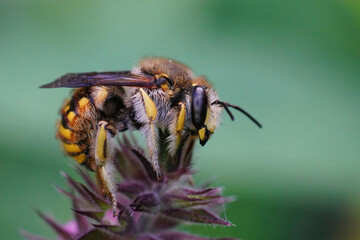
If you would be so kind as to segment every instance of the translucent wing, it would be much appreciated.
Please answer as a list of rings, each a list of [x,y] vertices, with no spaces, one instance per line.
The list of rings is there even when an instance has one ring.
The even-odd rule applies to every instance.
[[[78,73],[68,73],[57,79],[53,82],[40,86],[40,88],[58,88],[62,87],[73,88],[93,86],[106,85],[118,86],[141,87],[152,89],[158,88],[155,77],[148,75],[139,75],[133,74],[129,71],[122,71],[118,72],[100,72]]]

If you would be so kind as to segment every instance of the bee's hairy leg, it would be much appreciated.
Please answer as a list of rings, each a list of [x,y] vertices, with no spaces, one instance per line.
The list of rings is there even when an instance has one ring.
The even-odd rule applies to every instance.
[[[140,89],[139,88],[140,92],[143,102],[144,106],[146,115],[148,120],[140,129],[141,133],[145,136],[146,139],[149,158],[154,170],[155,170],[157,177],[158,180],[161,180],[163,178],[159,164],[158,159],[158,155],[157,138],[156,134],[157,134],[155,127],[154,122],[157,116],[157,109],[155,104],[146,92],[141,88]]]
[[[181,102],[179,102],[178,106],[178,110],[176,110],[175,115],[170,125],[169,126],[169,131],[171,134],[169,137],[169,151],[171,156],[175,156],[176,152],[180,145],[185,122],[186,112],[186,107],[185,103]]]
[[[140,131],[142,132],[146,139],[147,146],[149,159],[153,168],[156,173],[157,180],[161,180],[163,178],[161,170],[159,165],[158,158],[158,149],[157,142],[156,131],[155,127],[153,123],[149,123],[141,127]]]
[[[112,138],[115,134],[114,133],[114,129],[105,121],[100,121],[98,125],[98,129],[96,137],[95,154],[95,158],[97,166],[96,173],[99,182],[105,195],[109,195],[111,199],[113,206],[113,214],[115,217],[117,210],[116,186],[113,181],[111,171],[113,167],[112,164],[111,157],[112,145],[111,147]]]

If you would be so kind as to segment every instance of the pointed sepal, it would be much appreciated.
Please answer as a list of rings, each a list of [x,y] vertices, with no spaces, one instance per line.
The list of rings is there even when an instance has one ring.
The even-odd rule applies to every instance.
[[[189,209],[171,208],[173,209],[168,209],[162,210],[162,213],[168,216],[173,218],[190,222],[209,224],[227,226],[234,226],[233,224],[227,221],[220,218],[214,214],[205,209],[201,208]]]

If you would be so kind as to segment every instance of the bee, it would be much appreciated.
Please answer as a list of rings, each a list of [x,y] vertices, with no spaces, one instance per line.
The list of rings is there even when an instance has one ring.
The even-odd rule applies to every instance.
[[[158,128],[168,131],[167,143],[167,149],[169,156],[175,157],[185,151],[179,151],[180,148],[190,151],[196,138],[203,147],[220,123],[221,114],[223,109],[227,112],[231,119],[235,119],[229,108],[234,108],[247,116],[257,125],[261,127],[260,123],[240,107],[231,104],[220,100],[217,93],[205,77],[195,76],[191,69],[185,65],[174,60],[162,58],[144,58],[131,71],[71,73],[62,76],[51,83],[41,86],[41,88],[58,88],[62,87],[75,88],[70,100],[66,101],[60,111],[61,119],[58,129],[57,137],[61,140],[65,153],[95,172],[104,191],[112,200],[115,215],[116,209],[116,189],[111,176],[111,158],[113,146],[113,139],[118,133],[128,130],[139,130],[146,140],[148,160],[156,174],[156,179],[160,181],[163,177],[159,163]]]

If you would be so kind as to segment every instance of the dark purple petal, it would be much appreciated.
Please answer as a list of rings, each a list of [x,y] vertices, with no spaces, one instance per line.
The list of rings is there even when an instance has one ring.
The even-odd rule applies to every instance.
[[[113,225],[97,224],[91,224],[95,227],[100,229],[104,229],[114,233],[119,233],[117,234],[121,233],[121,234],[125,232],[126,232],[128,226],[124,225],[126,226],[118,225]]]
[[[136,220],[138,218],[138,214],[136,212],[135,214],[132,212],[130,213],[131,210],[127,209],[124,209],[118,217],[118,222],[120,226],[126,226],[125,232],[129,234],[135,232],[138,226],[135,224],[137,223]]]
[[[143,181],[145,183],[149,183],[149,178],[144,167],[138,158],[131,150],[135,147],[130,145],[126,143],[119,141],[119,144],[120,148],[116,149],[115,153],[115,157],[116,161],[114,161],[114,164],[117,169],[124,179],[128,179],[139,180]],[[143,152],[142,149],[139,149],[139,152]],[[126,137],[123,139],[127,139]]]
[[[96,203],[87,192],[82,186],[83,185],[79,183],[74,180],[68,175],[64,172],[61,172],[61,174],[67,181],[70,187],[71,187],[85,200],[92,204],[96,204]]]
[[[118,184],[118,190],[123,193],[128,195],[132,195],[141,193],[141,192],[145,191],[146,188],[145,188],[144,184],[136,181],[125,181],[123,182]]]
[[[84,180],[89,188],[93,190],[94,191],[99,192],[99,188],[96,184],[96,183],[89,175],[84,169],[85,168],[79,165],[75,165],[75,169],[78,173]]]
[[[217,188],[202,189],[202,190],[186,188],[180,188],[167,193],[163,195],[163,200],[166,205],[171,208],[187,208],[199,206],[207,206],[208,208],[212,208],[223,204],[230,201],[232,199],[228,198],[222,197],[221,193],[221,189]]]
[[[220,195],[221,194],[221,190],[220,188],[216,188],[198,189],[182,188],[179,190],[183,192],[187,195],[196,195],[194,196],[201,195],[212,196],[216,195]]]
[[[82,199],[76,196],[75,195],[73,192],[69,192],[65,190],[60,187],[56,186],[53,187],[57,190],[57,191],[65,196],[70,198],[73,202],[76,201],[78,203],[85,204],[86,206],[86,202]]]
[[[102,210],[106,210],[110,208],[110,207],[109,203],[104,200],[103,197],[101,197],[91,191],[84,185],[80,183],[79,184],[84,191],[88,197],[87,199],[91,198],[90,202],[91,202],[102,209]]]
[[[90,225],[87,219],[84,215],[80,214],[75,211],[73,211],[74,217],[76,221],[78,232],[85,232],[90,229]],[[78,203],[76,203],[78,202],[73,200],[72,203],[73,210],[74,209],[78,209],[80,207]]]
[[[73,232],[71,232],[66,229],[59,223],[50,217],[45,215],[39,211],[36,211],[39,216],[53,229],[56,233],[64,239],[70,239],[72,236]]]
[[[160,206],[160,201],[158,195],[152,192],[148,192],[150,193],[144,193],[139,195],[130,206],[134,211],[136,211],[154,213],[158,212]]]
[[[91,218],[99,222],[101,222],[101,220],[104,216],[104,213],[106,212],[99,210],[85,210],[75,209],[71,209],[78,214],[80,214]]]
[[[172,180],[177,180],[183,176],[185,175],[189,175],[189,176],[194,174],[197,172],[193,170],[191,170],[188,168],[180,168],[176,170],[169,173],[166,173],[166,177]]]
[[[113,161],[113,163],[116,169],[124,179],[131,179],[131,175],[128,169],[127,164],[126,157],[124,156],[124,152],[120,149],[115,149],[115,154],[114,159],[115,157],[116,161]]]
[[[214,197],[210,199],[189,198],[182,196],[172,196],[167,199],[166,204],[168,207],[175,208],[189,208],[201,206],[207,206],[223,204],[225,202],[225,198],[221,197]]]
[[[137,157],[139,159],[146,170],[147,174],[152,180],[157,181],[159,180],[155,171],[150,162],[138,151],[134,149],[132,151]],[[162,180],[162,175],[161,178]]]
[[[229,221],[223,220],[212,213],[206,210],[201,208],[191,209],[181,209],[171,208],[173,209],[168,209],[162,210],[162,213],[166,215],[174,218],[192,222],[210,224],[220,225],[227,226],[234,226]]]
[[[156,216],[156,217],[152,222],[151,229],[155,232],[163,231],[166,230],[171,229],[177,226],[180,222],[177,220],[173,218],[168,217],[162,214],[160,214]]]

